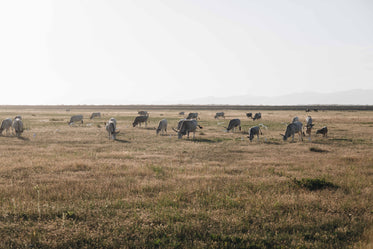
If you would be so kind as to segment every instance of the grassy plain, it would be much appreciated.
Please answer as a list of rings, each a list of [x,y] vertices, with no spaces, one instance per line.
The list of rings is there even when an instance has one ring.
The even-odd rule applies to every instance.
[[[66,109],[62,106],[41,108],[9,107],[0,109],[0,119],[22,115],[26,129],[21,139],[4,133],[0,138],[0,248],[367,248],[372,248],[373,199],[373,111],[327,111],[311,112],[316,128],[328,125],[329,138],[316,137],[314,128],[312,141],[283,142],[279,134],[285,132],[286,124],[296,115],[303,121],[307,114],[303,111],[262,110],[262,120],[256,121],[246,118],[244,110],[223,110],[228,118],[217,120],[213,118],[216,110],[198,110],[203,128],[196,135],[196,139],[178,139],[171,127],[176,127],[180,111],[188,112],[193,110],[158,109],[150,110],[150,122],[147,127],[133,128],[132,122],[138,111],[134,109],[99,107]],[[103,123],[111,117],[116,117],[120,131],[116,141],[109,141]],[[246,133],[250,127],[260,123],[268,127],[261,138],[250,143]],[[241,118],[244,132],[225,133],[224,129],[230,118]],[[168,134],[156,137],[155,129],[159,121],[165,117],[168,121]],[[86,119],[83,125],[67,126],[69,116],[82,113]],[[89,120],[90,113],[99,111],[104,115],[100,119]]]

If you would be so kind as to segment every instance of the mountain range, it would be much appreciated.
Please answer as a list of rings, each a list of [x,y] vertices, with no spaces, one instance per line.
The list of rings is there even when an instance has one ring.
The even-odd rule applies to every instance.
[[[215,97],[211,96],[178,101],[178,103],[172,103],[175,104],[184,104],[207,105],[373,105],[373,90],[355,89],[357,90],[340,91],[329,93],[307,92],[287,94],[285,95],[269,97],[261,96],[246,95],[223,97]],[[170,104],[163,101],[158,104]]]

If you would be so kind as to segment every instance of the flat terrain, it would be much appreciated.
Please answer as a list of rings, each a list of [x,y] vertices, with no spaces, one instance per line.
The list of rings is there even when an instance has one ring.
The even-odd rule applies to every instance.
[[[0,248],[291,248],[372,248],[373,231],[373,111],[338,110],[310,112],[315,125],[311,142],[307,139],[284,142],[279,134],[285,132],[286,126],[296,115],[304,122],[307,114],[304,110],[247,110],[262,113],[262,119],[257,121],[247,118],[244,110],[210,108],[182,109],[186,107],[147,110],[150,114],[148,127],[132,127],[132,122],[140,109],[120,107],[26,107],[8,106],[0,109],[0,119],[21,115],[26,129],[20,139],[5,132],[0,137]],[[171,128],[177,126],[180,111],[198,111],[203,129],[197,131],[195,139],[179,139]],[[116,117],[119,133],[116,141],[109,140],[104,123],[111,117]],[[259,141],[249,142],[247,132],[250,127],[259,124],[266,126]],[[225,128],[231,118],[241,118],[243,131],[225,132]],[[162,118],[168,119],[168,134],[156,136],[155,129]],[[66,125],[73,114],[84,114],[84,124]],[[327,125],[329,130],[328,137],[315,136],[315,130]],[[214,116],[216,111],[225,111],[226,119],[215,120]],[[102,118],[89,119],[91,112],[101,112]]]

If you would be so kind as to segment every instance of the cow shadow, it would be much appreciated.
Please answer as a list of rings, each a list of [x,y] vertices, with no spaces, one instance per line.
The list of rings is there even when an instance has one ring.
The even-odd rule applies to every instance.
[[[120,139],[115,139],[116,142],[123,143],[131,143],[131,142],[126,140]]]
[[[187,139],[187,140],[192,142],[209,143],[216,143],[223,142],[223,139],[214,139],[198,138],[194,138],[196,139],[190,138],[192,139]]]
[[[16,138],[23,141],[30,141],[30,139],[25,137],[14,137]]]

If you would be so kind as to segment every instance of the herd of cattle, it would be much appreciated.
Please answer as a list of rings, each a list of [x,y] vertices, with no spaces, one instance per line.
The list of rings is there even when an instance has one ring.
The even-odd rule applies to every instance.
[[[295,134],[298,134],[300,139],[303,141],[303,136],[308,135],[310,141],[311,139],[311,134],[313,126],[311,115],[306,118],[306,132],[303,131],[303,125],[298,117],[294,117],[291,123],[287,125],[285,134],[280,134],[285,142],[291,136],[293,142]],[[179,120],[177,127],[172,129],[178,133],[178,138],[181,139],[185,134],[189,139],[189,134],[193,132],[193,138],[195,138],[195,133],[198,128],[202,129],[203,127],[199,126],[197,121],[199,118],[197,113],[189,113],[187,117]],[[9,118],[3,120],[0,129],[0,136],[5,129],[8,135],[9,131],[12,127],[17,137],[21,136],[23,129],[22,116],[16,116],[13,120]],[[118,133],[117,128],[117,122],[115,118],[110,118],[108,122],[105,123],[105,127],[109,138],[115,140]],[[143,123],[147,126],[149,115],[149,113],[145,111],[139,111],[137,116],[133,122],[133,127],[139,126]],[[256,135],[259,142],[259,135],[263,135],[260,126],[253,126],[248,130],[250,143]],[[241,132],[241,120],[236,118],[230,120],[226,131],[234,131],[237,127]],[[162,119],[159,124],[156,130],[157,135],[161,132],[162,134],[167,133],[167,127],[168,123],[166,119]],[[69,126],[75,123],[79,123],[83,124],[83,115],[75,115],[70,117]],[[251,113],[246,113],[246,117],[257,120],[262,118],[261,113],[255,113],[255,116]],[[316,134],[321,134],[325,137],[327,136],[328,130],[326,126],[316,131]],[[90,119],[101,117],[101,113],[95,111],[90,117]],[[217,112],[214,119],[217,119],[221,117],[225,119],[224,112]],[[184,115],[184,112],[180,112],[179,115]]]

